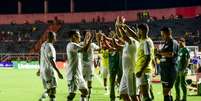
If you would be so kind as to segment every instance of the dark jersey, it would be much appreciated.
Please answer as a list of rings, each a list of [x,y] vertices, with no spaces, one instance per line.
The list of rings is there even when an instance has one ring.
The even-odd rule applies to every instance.
[[[174,54],[174,56],[170,58],[171,57],[166,57],[162,56],[161,58],[161,62],[172,63],[176,63],[177,58],[178,54],[179,47],[177,41],[173,39],[169,39],[171,40],[166,41],[162,49],[160,50],[163,52],[173,52]]]
[[[184,48],[180,48],[178,54],[177,66],[178,70],[182,70],[186,68],[184,64],[187,64],[185,63],[189,61],[187,61],[190,57],[190,55],[188,50],[185,46]]]

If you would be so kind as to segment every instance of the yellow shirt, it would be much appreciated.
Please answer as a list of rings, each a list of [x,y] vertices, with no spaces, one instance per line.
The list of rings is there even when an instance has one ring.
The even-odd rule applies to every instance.
[[[108,68],[109,66],[109,51],[107,50],[101,50],[100,54],[101,53],[100,57],[101,55],[101,67]]]
[[[135,66],[135,73],[139,72],[144,65],[145,63],[146,55],[151,55],[151,59],[149,64],[148,65],[145,69],[144,72],[147,73],[151,73],[153,67],[152,62],[152,61],[154,58],[154,46],[153,42],[150,38],[146,38],[148,39],[140,40],[139,46],[137,50],[137,60]]]

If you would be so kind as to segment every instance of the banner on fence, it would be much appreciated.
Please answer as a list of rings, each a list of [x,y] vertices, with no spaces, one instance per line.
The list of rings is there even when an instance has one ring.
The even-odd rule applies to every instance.
[[[13,63],[11,62],[0,62],[0,68],[12,68],[13,67]]]
[[[11,62],[0,62],[0,68],[7,68],[22,69],[38,69],[39,67],[39,62],[37,61],[13,61]],[[64,68],[66,63],[61,61],[57,61],[56,64],[59,69],[63,69]]]

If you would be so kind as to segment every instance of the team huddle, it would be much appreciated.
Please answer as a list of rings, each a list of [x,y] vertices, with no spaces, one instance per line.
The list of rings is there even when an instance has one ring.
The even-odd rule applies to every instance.
[[[153,69],[156,65],[155,61],[156,57],[160,59],[161,67],[161,72],[160,72],[163,89],[164,101],[173,101],[171,94],[171,90],[177,77],[176,64],[180,45],[172,37],[170,28],[164,27],[160,30],[162,37],[166,41],[162,49],[156,52],[153,41],[149,36],[149,28],[147,24],[139,24],[135,30],[130,27],[131,26],[126,25],[124,17],[117,17],[115,24],[115,31],[107,35],[101,32],[93,34],[89,30],[83,31],[84,38],[82,42],[80,33],[76,30],[69,31],[68,34],[70,37],[70,42],[68,43],[66,48],[68,65],[66,66],[66,70],[68,86],[68,92],[67,101],[73,101],[76,94],[77,88],[81,93],[80,101],[89,101],[91,93],[92,85],[92,80],[94,68],[94,52],[98,52],[98,57],[100,57],[100,66],[103,79],[104,86],[106,91],[108,90],[107,85],[107,78],[109,73],[110,79],[110,88],[109,92],[111,101],[115,101],[116,96],[115,93],[115,86],[119,86],[120,98],[126,101],[150,101],[154,100],[151,81],[152,77]],[[47,41],[42,44],[40,52],[40,69],[38,70],[37,75],[40,75],[44,86],[45,91],[40,97],[39,101],[43,101],[49,96],[50,101],[56,101],[57,75],[60,79],[64,79],[62,75],[57,68],[55,63],[56,59],[56,53],[55,49],[53,45],[56,39],[56,34],[53,32],[49,32]],[[186,67],[189,56],[184,57],[180,56],[183,58],[180,64],[187,63],[184,65],[178,65],[181,67],[180,71],[185,71],[185,67]],[[180,95],[177,94],[176,101],[180,101]],[[186,95],[184,95],[182,101],[186,101]],[[186,46],[182,42],[185,40],[181,40],[181,45]],[[97,45],[92,41],[96,39]],[[187,51],[181,51],[186,55]]]

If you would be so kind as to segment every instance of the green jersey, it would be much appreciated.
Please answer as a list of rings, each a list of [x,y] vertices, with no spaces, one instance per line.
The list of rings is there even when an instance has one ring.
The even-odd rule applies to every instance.
[[[189,61],[187,60],[191,57],[190,56],[188,49],[185,47],[181,48],[180,48],[178,53],[177,66],[178,70],[180,71],[185,69],[186,67],[186,65],[185,64]]]

